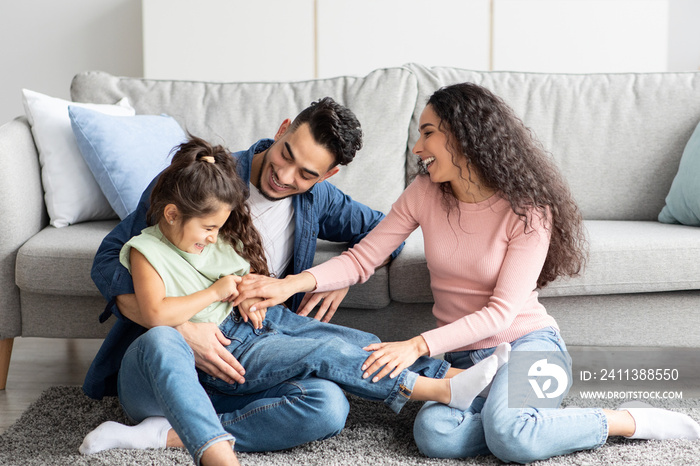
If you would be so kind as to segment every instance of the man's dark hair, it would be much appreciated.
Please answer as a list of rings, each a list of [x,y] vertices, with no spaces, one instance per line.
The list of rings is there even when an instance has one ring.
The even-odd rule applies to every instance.
[[[360,123],[352,111],[336,102],[330,97],[325,97],[313,103],[299,114],[292,123],[290,129],[294,130],[304,123],[309,124],[311,134],[316,142],[331,152],[334,157],[334,163],[330,168],[340,165],[347,165],[353,160],[356,153],[362,146],[362,131]]]

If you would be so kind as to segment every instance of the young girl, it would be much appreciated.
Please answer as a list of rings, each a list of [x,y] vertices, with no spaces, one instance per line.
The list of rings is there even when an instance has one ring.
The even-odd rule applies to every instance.
[[[479,85],[464,83],[441,88],[432,95],[419,120],[420,137],[413,150],[426,170],[400,196],[385,219],[351,250],[306,272],[279,280],[249,275],[238,288],[241,299],[254,296],[269,298],[256,306],[269,306],[296,292],[328,290],[364,281],[373,273],[376,263],[418,227],[422,228],[438,327],[407,341],[369,345],[373,352],[361,366],[368,373],[394,376],[422,356],[443,354],[454,367],[467,368],[493,353],[496,346],[508,341],[513,347],[510,362],[496,374],[487,399],[478,398],[459,416],[443,405],[428,403],[421,409],[414,426],[414,438],[424,455],[439,457],[468,457],[492,453],[503,461],[525,463],[585,449],[598,448],[612,435],[643,439],[700,438],[700,426],[687,415],[658,409],[626,406],[621,410],[583,409],[557,409],[568,389],[553,398],[555,409],[542,407],[527,381],[531,364],[516,363],[529,351],[566,370],[571,381],[571,362],[555,321],[538,301],[538,289],[560,276],[578,275],[585,259],[582,218],[565,183],[554,164],[522,122],[503,101]]]
[[[382,400],[397,413],[409,399],[436,401],[465,410],[479,394],[483,395],[499,367],[508,360],[510,345],[504,342],[492,356],[470,370],[451,369],[448,363],[430,358],[420,358],[395,377],[366,380],[370,374],[357,369],[369,354],[362,347],[379,340],[375,337],[360,331],[321,322],[294,314],[282,306],[251,308],[258,298],[243,300],[234,308],[231,302],[236,296],[240,277],[252,271],[267,276],[268,270],[260,237],[255,229],[245,200],[246,190],[236,172],[234,160],[223,147],[210,145],[196,137],[180,146],[169,167],[163,172],[151,194],[150,226],[123,247],[120,259],[132,275],[137,302],[143,316],[151,326],[175,326],[187,321],[214,322],[231,342],[228,349],[246,370],[246,382],[230,384],[202,372],[198,373],[199,381],[211,394],[243,395],[267,389],[294,378],[315,376],[335,382],[348,392],[373,400]],[[170,430],[170,425],[196,460],[201,456],[201,464],[215,464],[206,454],[213,449],[223,455],[222,440],[233,440],[220,424],[217,431],[209,424],[206,429],[200,428],[198,419],[203,416],[219,421],[211,405],[192,409],[191,418],[181,416],[159,420],[145,415],[149,408],[123,406],[127,414],[141,425],[133,429],[114,423],[105,423],[87,436],[80,451],[87,454],[115,447],[145,447],[146,430],[158,432],[160,437],[154,446],[178,445],[178,439]],[[128,381],[119,378],[120,394],[129,388]],[[166,414],[168,405],[179,400],[160,400]],[[167,361],[153,361],[153,365],[167,365]]]

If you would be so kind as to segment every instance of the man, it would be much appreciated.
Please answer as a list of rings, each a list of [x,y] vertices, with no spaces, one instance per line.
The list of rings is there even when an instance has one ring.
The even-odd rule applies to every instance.
[[[232,154],[237,159],[239,175],[251,185],[249,203],[256,227],[262,235],[271,271],[279,277],[311,267],[318,238],[355,244],[383,218],[382,214],[354,201],[325,180],[338,172],[338,166],[350,163],[362,144],[362,132],[359,123],[352,112],[328,97],[313,104],[298,115],[293,122],[284,120],[273,140],[265,139],[258,141],[248,150]],[[131,380],[138,391],[151,394],[154,400],[163,390],[180,398],[166,404],[170,408],[189,401],[213,404],[228,432],[236,438],[236,451],[263,451],[285,449],[310,441],[330,437],[343,430],[348,410],[348,403],[339,387],[331,382],[319,379],[293,380],[262,393],[237,397],[221,396],[197,390],[184,394],[145,373],[144,364],[129,355],[119,376],[127,387]],[[119,262],[119,252],[124,243],[147,226],[146,212],[155,180],[144,193],[136,210],[126,218],[105,238],[96,255],[91,276],[109,304],[100,318],[103,322],[113,313],[119,318],[97,355],[87,375],[83,388],[87,395],[96,399],[117,394],[117,375],[128,347],[146,331],[137,306],[130,274]],[[197,324],[186,322],[178,327],[174,342],[150,342],[148,350],[159,356],[169,352],[167,358],[182,358],[183,367],[194,363],[201,371],[231,383],[244,383],[245,370],[225,348],[230,342],[214,324]],[[316,318],[328,321],[348,290],[314,296],[304,302],[300,314],[306,315],[323,299]],[[142,417],[165,415],[148,396],[135,400],[144,411]],[[289,306],[294,312],[301,306],[303,295],[292,297]],[[168,433],[168,445],[179,445],[171,429]],[[135,398],[125,389],[119,392],[123,404],[125,397]]]

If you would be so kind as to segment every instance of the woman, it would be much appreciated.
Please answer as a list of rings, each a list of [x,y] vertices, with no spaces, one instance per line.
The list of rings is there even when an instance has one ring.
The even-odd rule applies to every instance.
[[[430,98],[420,118],[420,137],[414,148],[428,176],[418,176],[395,203],[390,213],[361,243],[339,257],[304,272],[277,282],[266,277],[249,277],[239,287],[239,300],[251,297],[267,297],[258,307],[270,306],[299,291],[324,291],[367,280],[383,257],[418,227],[422,228],[438,327],[407,341],[369,345],[374,352],[361,367],[377,381],[388,374],[394,376],[421,356],[442,354],[455,367],[467,368],[491,354],[497,345],[506,341],[512,345],[511,362],[498,370],[487,398],[479,397],[462,413],[427,402],[416,419],[414,436],[421,451],[431,457],[467,457],[492,453],[503,461],[527,462],[600,446],[612,435],[650,439],[679,438],[700,439],[700,426],[688,416],[663,410],[631,407],[621,410],[583,409],[555,409],[538,407],[526,381],[529,365],[520,367],[513,362],[517,353],[544,352],[547,362],[565,368],[571,381],[571,363],[556,322],[538,301],[538,290],[559,276],[577,276],[585,262],[585,241],[581,215],[562,176],[536,139],[505,103],[482,86],[466,83],[438,89]],[[562,390],[552,400],[557,408],[568,390]],[[509,388],[509,375],[521,382]]]

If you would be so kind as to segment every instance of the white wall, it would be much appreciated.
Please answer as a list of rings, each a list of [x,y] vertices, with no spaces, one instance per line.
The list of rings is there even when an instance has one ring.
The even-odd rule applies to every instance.
[[[324,78],[341,75],[362,75],[377,67],[398,66],[408,62],[473,69],[576,73],[595,72],[642,72],[695,70],[699,67],[700,37],[691,19],[697,18],[700,3],[696,0],[431,0],[272,0],[256,0],[254,7],[245,0],[202,0],[197,10],[192,9],[188,0],[144,0],[144,43],[146,76],[156,78],[227,80],[274,80]],[[261,11],[275,12],[287,22],[269,21],[256,32]],[[165,41],[164,37],[171,28],[192,30],[191,37]],[[269,43],[277,39],[286,43],[286,49],[271,53]],[[194,53],[192,68],[184,68],[181,63]],[[275,57],[275,66],[258,57]],[[252,39],[247,42],[240,39],[247,35]],[[231,24],[230,30],[220,25]]]
[[[143,0],[144,43],[144,72],[146,77],[156,79],[169,79],[224,81],[277,80],[303,80],[314,76],[314,0],[196,0]]]
[[[0,125],[23,113],[20,90],[24,87],[61,98],[68,98],[71,78],[78,72],[88,70],[103,70],[117,75],[144,76],[143,53],[142,0],[0,0]],[[668,13],[668,40],[667,65],[658,71],[675,71],[698,70],[700,66],[700,35],[697,31],[697,20],[700,16],[700,0],[668,0],[670,5]],[[240,8],[234,21],[225,22],[221,27],[230,28],[232,41],[245,48],[245,40],[235,34],[237,25],[258,26],[259,32],[279,45],[278,54],[295,55],[297,43],[280,34],[271,26],[278,23],[265,21],[264,14],[248,15],[256,10],[257,0],[231,0]],[[418,20],[418,27],[405,33],[412,33],[426,41],[431,40],[431,32],[442,26],[427,13]],[[284,4],[305,5],[312,1],[317,6],[332,5],[334,0],[278,0]],[[439,3],[449,4],[451,0],[441,0],[437,3],[413,0],[409,4],[423,3],[425,8],[432,9]],[[166,30],[162,39],[183,35],[184,31]],[[285,67],[277,67],[273,79],[285,79]],[[192,1],[188,2],[193,8],[210,0]],[[236,60],[236,55],[222,55],[221,60]],[[267,61],[276,59],[275,52],[261,58]],[[265,11],[270,15],[277,15],[277,19],[286,19],[274,11]],[[361,62],[362,54],[353,55],[353,60]],[[410,52],[410,47],[395,49],[403,52]],[[364,35],[369,31],[357,30],[357,35]],[[372,8],[367,14],[372,14],[381,10]],[[286,79],[299,79],[295,74]],[[468,0],[477,5],[480,0]],[[402,56],[400,61],[411,61]],[[372,2],[364,0],[357,5]],[[483,63],[483,56],[476,59]],[[382,21],[375,23],[381,28]]]
[[[330,77],[344,75],[363,75],[377,68],[400,66],[409,62],[421,63],[427,66],[451,66],[469,69],[489,69],[490,0],[383,0],[317,0],[317,6],[317,77]]]
[[[669,50],[667,71],[681,71],[700,70],[700,32],[698,29],[698,19],[700,19],[700,1],[696,0],[671,0],[669,11]]]
[[[668,47],[668,22],[669,0],[496,0],[494,4],[493,69],[544,72],[572,73],[619,72],[644,72],[665,71],[667,67]]]
[[[26,88],[61,98],[69,99],[69,88],[72,77],[79,72],[89,70],[101,70],[120,75],[143,76],[141,0],[0,0],[0,125],[19,115],[24,114],[20,89]]]

